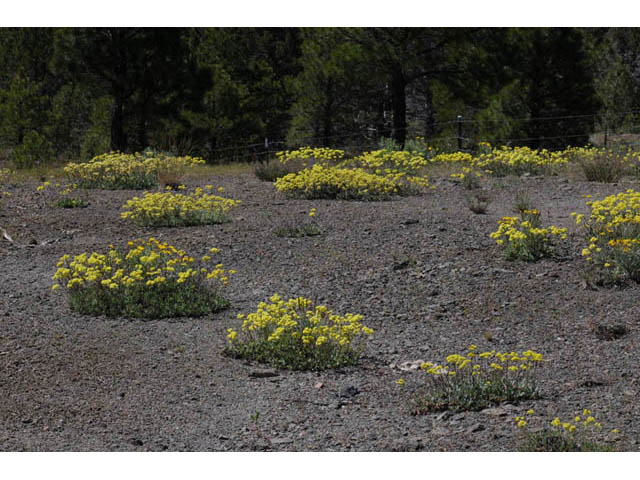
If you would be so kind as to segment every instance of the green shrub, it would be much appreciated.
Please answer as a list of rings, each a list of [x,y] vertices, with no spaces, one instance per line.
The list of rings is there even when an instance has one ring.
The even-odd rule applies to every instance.
[[[277,160],[272,160],[262,163],[258,163],[255,167],[254,172],[257,178],[264,181],[273,182],[282,177],[290,173],[294,173],[296,170],[291,163],[283,163],[276,159]]]
[[[37,132],[32,130],[27,133],[24,137],[23,143],[13,149],[10,156],[13,166],[17,169],[24,169],[33,168],[38,165],[47,163],[51,161],[53,157],[53,153],[51,145],[44,137]]]

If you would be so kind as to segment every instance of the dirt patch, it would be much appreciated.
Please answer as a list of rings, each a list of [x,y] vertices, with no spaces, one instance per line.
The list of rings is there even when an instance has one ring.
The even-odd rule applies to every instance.
[[[0,223],[15,241],[0,240],[0,386],[0,449],[5,450],[140,450],[144,451],[311,450],[327,451],[416,450],[499,451],[517,449],[519,435],[512,418],[530,407],[548,417],[570,418],[585,407],[595,411],[605,426],[618,428],[622,434],[614,446],[622,450],[638,450],[640,423],[633,404],[640,390],[640,372],[638,286],[595,290],[583,288],[581,239],[576,236],[571,211],[586,212],[583,195],[617,193],[638,184],[589,184],[553,177],[490,179],[491,202],[483,216],[467,209],[465,189],[445,179],[435,182],[437,189],[425,195],[385,202],[309,201],[287,199],[249,173],[191,180],[192,186],[208,183],[224,187],[227,197],[243,200],[229,224],[174,229],[137,227],[119,218],[120,208],[134,191],[89,191],[89,207],[82,209],[37,208],[34,183],[13,186],[1,212]],[[57,260],[62,254],[105,250],[109,245],[151,235],[200,256],[213,246],[220,248],[221,263],[238,271],[225,293],[232,307],[209,318],[150,321],[80,316],[68,310],[64,296],[50,290]],[[274,293],[308,296],[340,313],[361,313],[375,331],[362,366],[318,373],[279,371],[222,356],[227,326],[239,327],[236,314],[249,312]],[[396,367],[417,360],[442,362],[447,354],[464,352],[472,342],[482,349],[539,351],[546,358],[538,373],[541,398],[516,407],[501,405],[491,411],[410,416],[408,400],[422,373]],[[502,250],[489,237],[501,216],[512,214],[515,198],[525,192],[542,213],[543,223],[570,228],[567,252],[559,259],[527,263],[505,261]],[[278,237],[273,230],[293,219],[304,220],[312,207],[322,235],[297,238]],[[624,335],[607,334],[623,324]],[[403,388],[395,383],[401,376],[407,381]]]

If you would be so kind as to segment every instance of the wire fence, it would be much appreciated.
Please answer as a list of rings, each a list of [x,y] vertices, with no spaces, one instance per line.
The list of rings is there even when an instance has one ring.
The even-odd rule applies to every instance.
[[[455,120],[434,122],[429,125],[430,130],[437,132],[429,136],[416,127],[415,123],[424,123],[422,118],[410,117],[404,130],[407,141],[417,138],[440,151],[472,151],[482,142],[498,145],[562,148],[590,143],[607,147],[620,143],[635,147],[640,146],[640,111],[635,110],[624,112],[545,116],[516,118],[470,119],[458,114]],[[294,141],[289,143],[282,140],[274,141],[267,139],[263,142],[208,150],[208,155],[212,161],[222,163],[235,161],[246,162],[264,162],[274,157],[276,152],[303,146],[340,148],[352,154],[379,148],[385,139],[393,138],[399,130],[390,126],[377,127],[364,126],[353,131],[345,131],[329,135],[315,135],[311,133],[299,132]],[[508,130],[517,134],[505,136],[499,133]]]

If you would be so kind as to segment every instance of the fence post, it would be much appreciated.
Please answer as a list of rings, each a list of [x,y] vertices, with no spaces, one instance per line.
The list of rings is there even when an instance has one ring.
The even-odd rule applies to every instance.
[[[604,147],[607,148],[608,140],[608,124],[607,119],[605,116],[604,129]]]
[[[457,118],[458,132],[457,138],[458,146],[458,150],[461,151],[462,147],[462,116],[458,114]]]

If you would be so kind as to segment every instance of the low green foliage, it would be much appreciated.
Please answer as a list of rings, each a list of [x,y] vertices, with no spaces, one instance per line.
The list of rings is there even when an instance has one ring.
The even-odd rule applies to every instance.
[[[308,215],[309,221],[304,223],[296,224],[289,224],[282,226],[276,228],[274,232],[278,237],[295,238],[299,238],[307,236],[316,236],[322,233],[321,229],[316,225],[313,220],[316,214],[316,209],[312,208]]]

